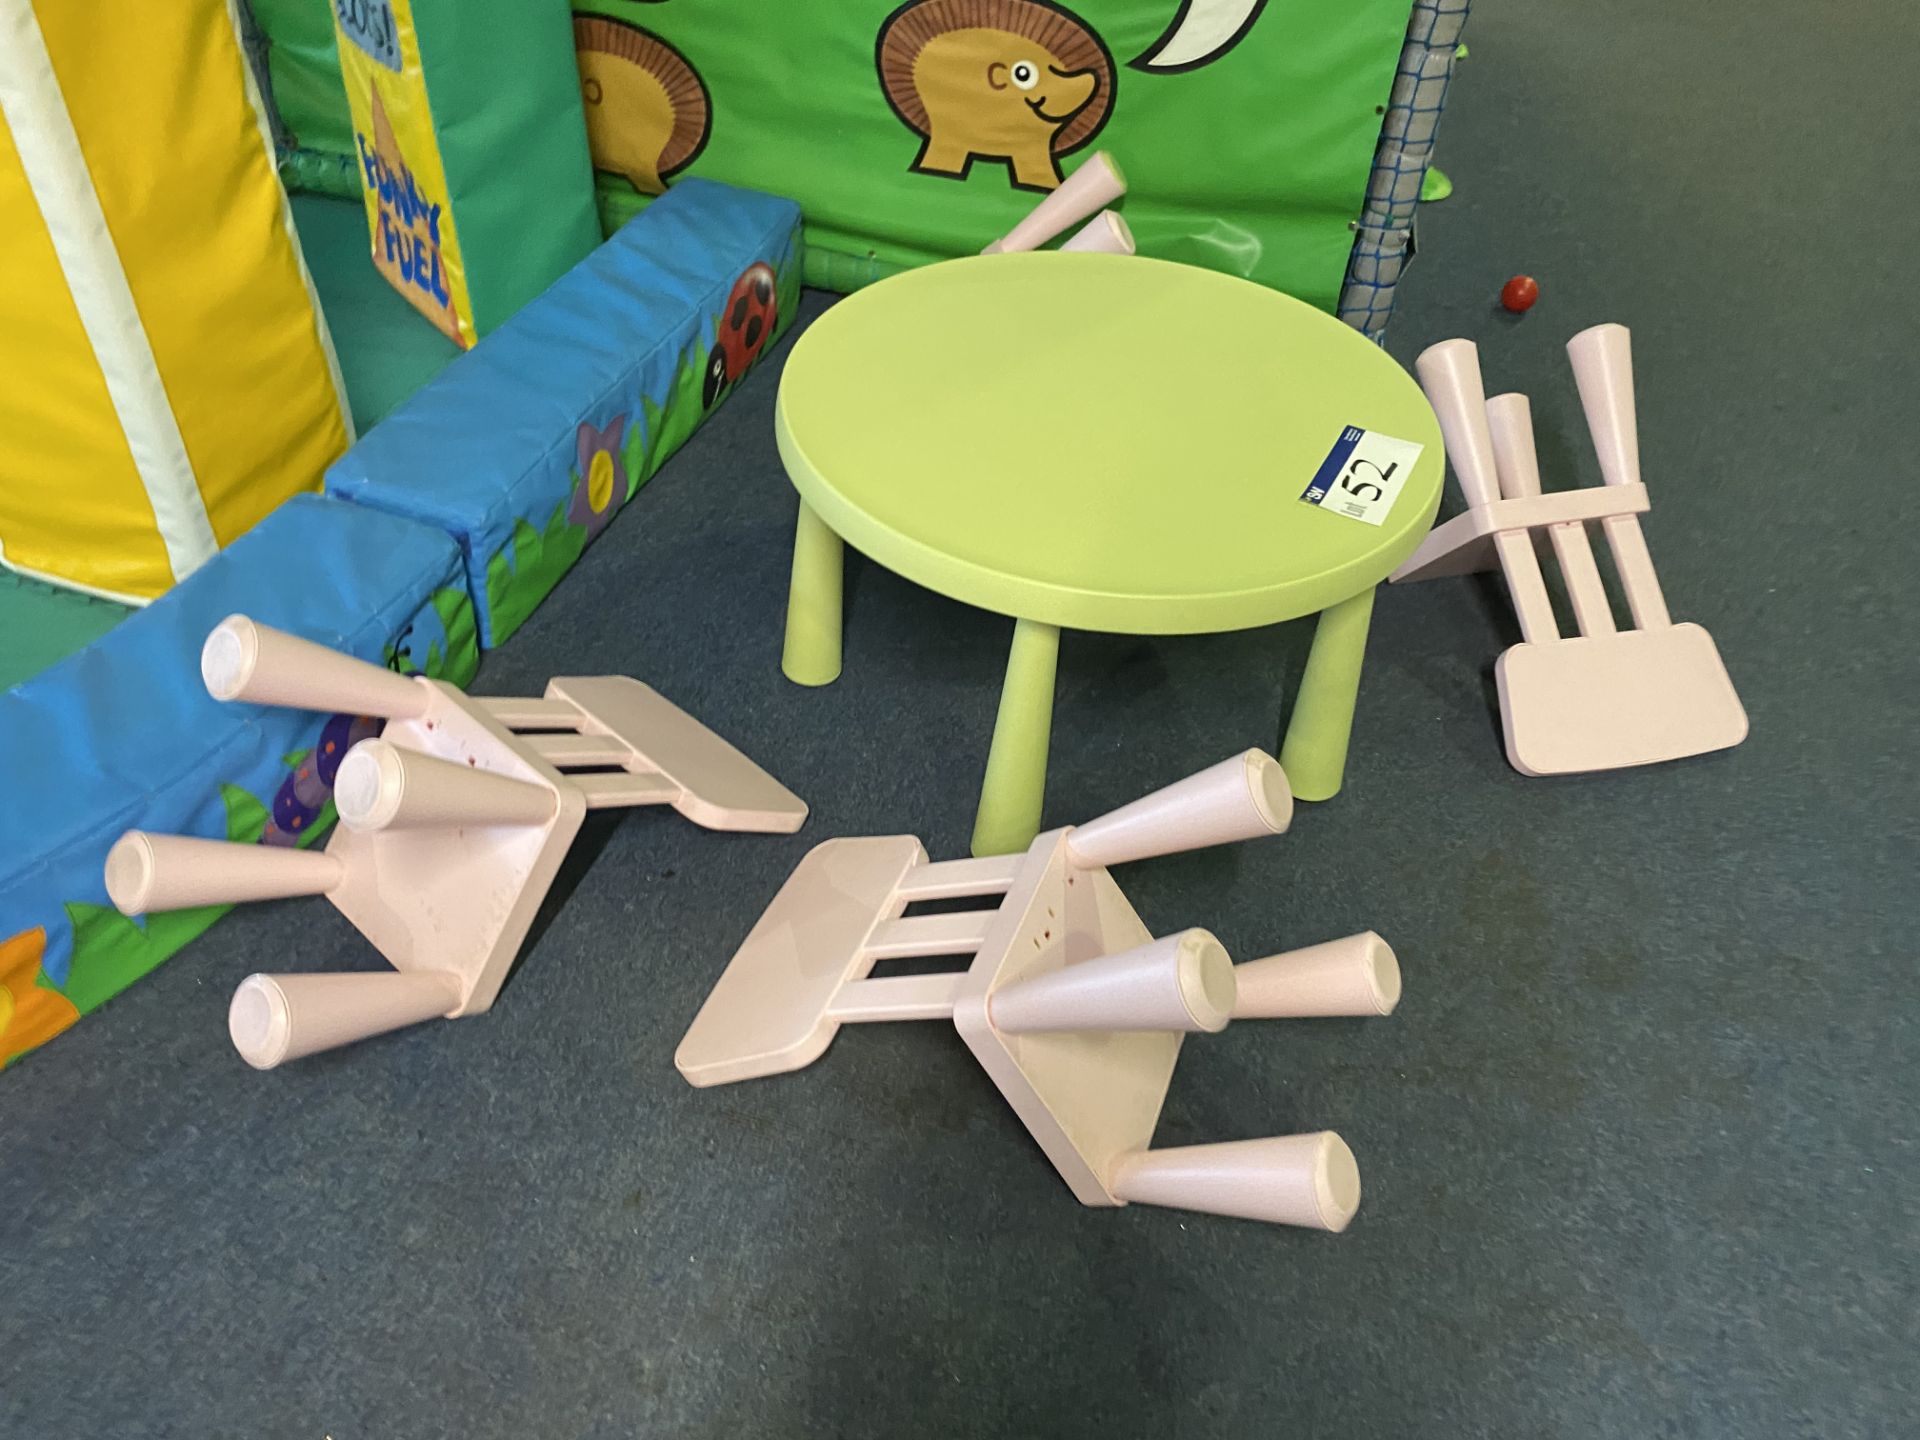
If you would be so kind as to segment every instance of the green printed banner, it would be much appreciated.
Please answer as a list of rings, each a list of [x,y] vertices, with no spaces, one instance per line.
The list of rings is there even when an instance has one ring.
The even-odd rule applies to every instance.
[[[1242,275],[1332,310],[1336,302],[1411,7],[1408,0],[1166,0],[810,0],[575,0],[574,37],[603,212],[617,224],[680,175],[696,175],[794,197],[805,211],[808,279],[846,289],[903,267],[980,249],[1096,150],[1111,151],[1131,182],[1120,208],[1143,252]],[[295,136],[322,141],[343,129],[336,117],[307,113],[324,89],[310,82],[313,38],[296,26],[300,83],[280,86],[284,120]],[[253,0],[270,35],[299,8],[290,0]]]

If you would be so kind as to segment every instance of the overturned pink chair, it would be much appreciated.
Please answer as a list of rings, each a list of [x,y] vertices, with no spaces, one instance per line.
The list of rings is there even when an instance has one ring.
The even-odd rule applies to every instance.
[[[1126,179],[1110,153],[1096,152],[1008,232],[985,247],[981,254],[1015,253],[1036,250],[1082,220],[1088,222],[1059,247],[1064,251],[1133,255],[1137,251],[1131,230],[1117,211],[1103,208],[1126,194]]]
[[[1462,338],[1441,342],[1419,355],[1415,369],[1440,421],[1448,455],[1467,501],[1468,510],[1437,527],[1390,579],[1395,583],[1462,574],[1498,565],[1503,570],[1522,636],[1495,664],[1509,762],[1524,775],[1545,776],[1644,765],[1733,747],[1748,734],[1748,718],[1710,634],[1697,623],[1673,623],[1639,520],[1650,506],[1640,467],[1629,331],[1619,324],[1602,324],[1574,335],[1567,347],[1604,482],[1601,487],[1542,493],[1529,400],[1518,392],[1485,400],[1477,347]],[[1544,530],[1561,569],[1579,635],[1560,634],[1533,537]],[[1633,628],[1620,629],[1603,584],[1586,526],[1598,520],[1627,601]]]
[[[710,1086],[795,1070],[819,1058],[844,1023],[949,1019],[1078,1198],[1093,1207],[1140,1202],[1340,1231],[1359,1205],[1359,1173],[1350,1149],[1331,1131],[1160,1150],[1149,1147],[1183,1040],[1190,1032],[1219,1032],[1233,1019],[1387,1015],[1401,994],[1393,951],[1372,932],[1236,966],[1210,932],[1194,928],[1157,938],[1142,923],[1109,873],[1108,866],[1282,832],[1290,822],[1293,797],[1277,761],[1250,750],[1091,822],[1042,834],[1025,854],[934,863],[914,836],[837,839],[806,855],[734,957],[676,1051],[676,1066],[694,1086]],[[925,956],[969,957],[965,968],[934,974],[869,977],[878,961]],[[915,902],[979,897],[982,908],[907,916]]]
[[[624,676],[553,679],[544,698],[478,698],[424,677],[406,677],[234,615],[211,632],[202,654],[202,676],[215,699],[384,717],[384,734],[355,745],[337,769],[334,797],[342,821],[323,853],[130,831],[115,844],[105,864],[108,895],[127,915],[268,898],[323,894],[382,952],[394,973],[252,975],[237,988],[229,1012],[229,1032],[243,1059],[261,1069],[432,1018],[470,1016],[490,1008],[588,809],[664,804],[710,829],[792,833],[805,821],[806,805],[743,754],[648,687]]]

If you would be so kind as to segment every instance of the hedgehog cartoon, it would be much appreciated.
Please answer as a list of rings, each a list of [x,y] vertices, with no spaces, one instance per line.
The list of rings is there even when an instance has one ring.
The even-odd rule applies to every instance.
[[[653,33],[608,17],[575,15],[574,36],[593,167],[624,176],[641,194],[663,194],[666,180],[696,159],[707,140],[711,121],[710,97],[698,74],[682,55]]]
[[[965,178],[974,159],[1005,161],[1017,188],[1046,191],[1062,183],[1059,158],[1087,144],[1103,125],[1113,105],[1116,68],[1101,36],[1071,12],[1043,0],[912,0],[892,13],[879,32],[875,54],[881,83],[891,108],[925,142],[912,168],[919,172]]]

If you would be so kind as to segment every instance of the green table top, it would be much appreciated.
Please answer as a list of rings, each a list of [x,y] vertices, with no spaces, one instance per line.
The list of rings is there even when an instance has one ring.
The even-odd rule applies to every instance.
[[[908,579],[982,608],[1072,628],[1131,633],[1180,633],[1243,628],[1316,612],[1379,583],[1426,535],[1438,505],[1445,458],[1437,422],[1416,382],[1374,343],[1322,311],[1257,285],[1197,268],[1137,257],[1044,253],[969,258],[914,270],[861,290],[832,307],[801,335],[783,370],[776,425],[783,462],[801,495],[845,541]],[[1303,502],[1300,497],[1348,425],[1424,446],[1384,524],[1377,527]]]

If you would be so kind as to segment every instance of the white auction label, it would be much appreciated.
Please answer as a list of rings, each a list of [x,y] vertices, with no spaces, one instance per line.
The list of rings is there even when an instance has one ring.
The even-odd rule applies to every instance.
[[[1350,425],[1344,429],[1301,497],[1302,501],[1376,526],[1383,524],[1424,447],[1420,444]]]

